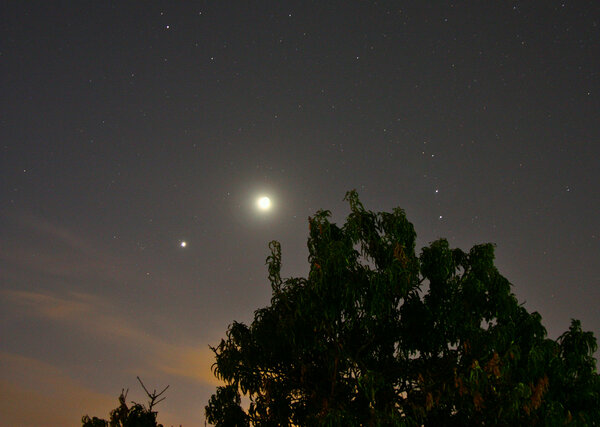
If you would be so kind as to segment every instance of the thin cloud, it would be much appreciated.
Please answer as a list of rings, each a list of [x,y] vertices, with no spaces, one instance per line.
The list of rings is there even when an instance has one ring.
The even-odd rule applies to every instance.
[[[88,278],[113,280],[117,278],[124,279],[138,277],[138,271],[130,265],[124,264],[122,259],[116,256],[92,239],[79,232],[27,213],[22,213],[18,215],[11,215],[6,219],[12,222],[15,233],[6,237],[0,244],[0,261],[4,267],[13,270],[29,271],[66,279],[77,279]],[[28,241],[21,240],[20,235],[30,236]]]
[[[123,345],[129,346],[138,350],[142,349],[145,359],[139,361],[144,364],[131,369],[138,375],[141,369],[145,372],[155,373],[160,372],[169,375],[175,375],[205,385],[213,385],[219,383],[212,374],[211,366],[214,361],[212,350],[205,346],[191,346],[162,338],[151,331],[143,329],[117,311],[114,306],[104,299],[95,295],[73,292],[61,295],[56,293],[8,290],[0,292],[0,297],[10,302],[11,306],[19,309],[22,315],[37,317],[52,321],[61,322],[80,329],[90,336],[107,341],[118,341]]]
[[[0,412],[2,416],[2,425],[27,427],[80,426],[82,413],[86,411],[93,413],[106,413],[117,405],[115,396],[111,396],[94,391],[78,383],[59,369],[49,364],[36,359],[6,352],[0,352],[0,364],[2,375],[0,382]]]
[[[222,385],[222,382],[215,378],[211,368],[214,361],[214,354],[209,348],[205,347],[165,346],[161,355],[151,362],[151,366],[156,369],[169,375],[175,375],[198,383],[212,385]]]
[[[17,222],[22,226],[50,238],[56,243],[72,250],[89,254],[95,255],[97,251],[95,246],[88,240],[69,229],[63,226],[58,225],[39,217],[29,214],[24,214],[17,217]]]
[[[47,293],[23,291],[7,290],[0,294],[12,303],[19,305],[30,314],[34,313],[38,316],[44,317],[55,320],[60,319],[70,319],[81,316],[89,309],[91,305],[89,301],[90,297],[83,294],[74,294],[72,299],[63,298]]]

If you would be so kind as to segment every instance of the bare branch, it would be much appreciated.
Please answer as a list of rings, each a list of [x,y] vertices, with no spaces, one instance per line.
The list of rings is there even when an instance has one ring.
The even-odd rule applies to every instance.
[[[147,395],[149,396],[151,395],[147,389],[146,388],[139,376],[135,377],[137,378]]]
[[[150,399],[148,403],[148,411],[152,411],[153,407],[159,403],[166,399],[166,397],[164,397],[160,399],[157,399],[169,388],[168,384],[161,392],[157,393],[155,388],[152,393],[150,393],[143,383],[139,376],[137,376],[137,378],[148,397]]]

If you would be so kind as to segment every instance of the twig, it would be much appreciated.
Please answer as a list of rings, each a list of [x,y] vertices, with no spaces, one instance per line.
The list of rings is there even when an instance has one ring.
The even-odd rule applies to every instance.
[[[168,384],[161,392],[157,393],[155,388],[152,393],[150,393],[143,383],[139,376],[137,376],[137,378],[148,397],[150,398],[148,411],[149,410],[150,412],[154,406],[166,399],[166,397],[160,398],[162,399],[156,400],[169,388]]]

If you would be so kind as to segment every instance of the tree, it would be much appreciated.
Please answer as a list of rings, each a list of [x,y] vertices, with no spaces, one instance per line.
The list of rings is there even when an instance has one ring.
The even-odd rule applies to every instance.
[[[110,422],[96,417],[91,418],[87,415],[82,417],[82,427],[163,427],[162,424],[156,424],[157,411],[153,411],[154,406],[166,398],[165,397],[159,398],[168,389],[168,385],[158,394],[155,389],[151,394],[138,376],[137,378],[149,399],[148,406],[138,403],[133,402],[131,407],[127,406],[126,401],[128,390],[122,390],[119,399],[119,406],[110,412]]]
[[[402,209],[376,213],[364,209],[355,190],[345,195],[352,211],[342,227],[330,222],[330,211],[319,211],[309,221],[309,277],[281,279],[281,249],[278,242],[271,242],[267,263],[272,292],[271,305],[256,311],[250,326],[233,321],[221,343],[212,349],[215,354],[214,374],[227,385],[219,388],[206,408],[207,421],[219,425],[289,426],[294,425],[482,425],[558,425],[571,422],[577,425],[596,425],[600,419],[600,382],[593,354],[597,347],[593,333],[582,331],[579,321],[573,320],[569,329],[555,341],[547,338],[539,313],[529,313],[511,292],[511,284],[495,268],[493,244],[476,245],[468,252],[451,248],[446,240],[440,239],[423,248],[419,256],[415,252],[415,231]],[[249,409],[241,408],[240,393],[249,397]]]
[[[237,426],[249,426],[249,419],[240,406],[241,400],[240,396],[235,387],[230,386],[218,387],[215,395],[212,396],[205,411],[207,419],[218,427]]]

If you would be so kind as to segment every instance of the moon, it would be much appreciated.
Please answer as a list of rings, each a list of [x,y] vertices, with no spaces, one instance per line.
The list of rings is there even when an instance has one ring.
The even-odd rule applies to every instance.
[[[257,204],[258,208],[262,211],[267,211],[271,208],[272,204],[272,203],[269,197],[265,196],[262,197],[261,197],[257,200]]]

